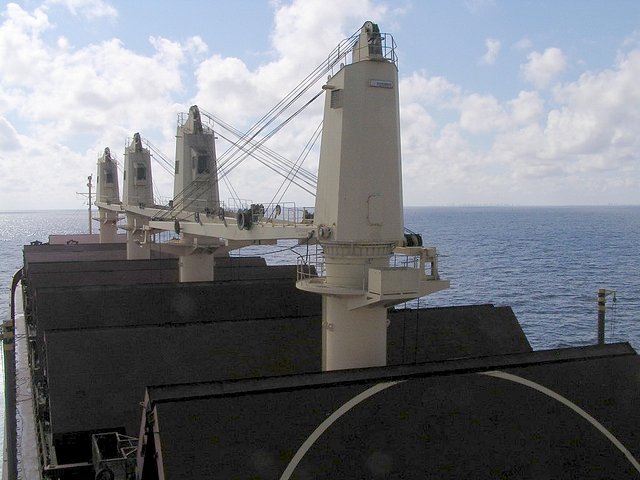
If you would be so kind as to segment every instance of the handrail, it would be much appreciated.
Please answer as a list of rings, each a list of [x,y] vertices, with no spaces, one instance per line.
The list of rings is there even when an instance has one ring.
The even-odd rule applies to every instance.
[[[5,397],[5,467],[4,478],[12,479],[17,477],[17,423],[16,416],[17,412],[16,407],[16,380],[15,347],[15,326],[16,308],[15,295],[17,288],[23,277],[23,267],[13,275],[11,288],[10,305],[10,319],[3,322],[2,334],[3,344],[4,369],[5,375],[4,381]]]
[[[14,275],[12,279],[11,291],[10,314],[10,319],[15,322],[15,292],[19,283],[20,283],[23,277],[23,268],[20,268]]]

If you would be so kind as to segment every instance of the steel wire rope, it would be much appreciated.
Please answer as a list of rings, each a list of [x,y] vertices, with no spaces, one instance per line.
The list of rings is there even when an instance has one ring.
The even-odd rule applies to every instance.
[[[298,158],[298,164],[290,171],[291,175],[291,180],[288,175],[283,181],[271,200],[271,204],[281,203],[284,196],[293,182],[293,179],[296,178],[299,170],[313,148],[322,131],[322,126],[323,122],[321,121],[309,140]],[[276,200],[277,195],[283,190],[281,196]],[[315,192],[309,192],[315,197]]]
[[[140,135],[140,140],[145,143],[147,148],[149,151],[149,157],[157,163],[164,171],[170,175],[174,175],[174,168],[164,154],[146,138]],[[153,200],[154,205],[162,205],[162,196],[155,182],[152,182],[154,201]]]
[[[259,151],[266,156],[271,157],[276,162],[280,163],[283,167],[290,168],[295,167],[295,163],[283,156],[275,152],[265,145],[259,145]],[[206,112],[203,113],[209,117],[225,129],[234,135],[239,137],[243,135],[243,133],[229,124]],[[301,168],[301,177],[303,177],[309,181],[311,186],[315,187],[316,182],[317,184],[317,176],[311,172]],[[235,143],[225,136],[220,135],[220,132],[217,133],[230,143]]]
[[[327,62],[326,67],[324,62],[303,80],[299,83],[297,87],[267,113],[234,145],[236,145],[244,138],[245,138],[262,123],[266,121],[266,124],[259,128],[249,139],[245,141],[245,145],[254,139],[256,135],[265,128],[298,98],[314,84],[318,81],[318,74],[314,74],[319,71],[323,72],[322,75],[336,64],[346,53],[340,55],[339,52],[333,62]],[[219,173],[224,168],[225,162],[224,154],[219,158],[220,162],[218,168]],[[278,107],[287,101],[289,97],[293,97],[291,100],[278,110]],[[301,91],[296,94],[295,90],[301,87]],[[334,51],[340,52],[338,45]],[[236,166],[242,159],[235,161]],[[310,78],[314,80],[311,83],[309,80]],[[272,113],[278,111],[278,115]],[[230,158],[233,159],[233,154]],[[306,81],[306,87],[304,86]]]
[[[153,153],[156,158],[156,162],[161,165],[163,169],[169,173],[174,173],[174,166],[162,152],[145,137],[141,137],[141,139],[146,145],[152,154]]]
[[[245,140],[244,144],[252,142],[258,134],[269,125],[317,82],[350,52],[351,48],[341,49],[345,45],[351,43],[359,33],[359,29],[347,39],[339,43],[328,56],[328,61],[324,61],[319,65],[289,93],[256,122],[252,127],[219,158],[220,162],[216,173],[224,177],[249,155],[247,154],[239,159],[234,160],[233,155],[238,149],[232,150],[239,144],[241,140]],[[300,109],[258,142],[260,144],[275,134],[322,93],[322,90]],[[166,217],[176,212],[174,197],[174,207],[162,216]],[[224,171],[225,165],[231,161],[233,165]],[[225,155],[231,151],[230,158],[226,160]],[[183,189],[176,197],[184,193]]]
[[[322,90],[318,93],[286,119],[260,140],[259,145],[273,136],[298,115],[306,108],[324,92]],[[259,147],[255,146],[246,154],[244,158],[237,162],[227,169],[224,169],[219,175],[224,176],[228,174],[234,169],[246,158],[254,151]]]
[[[349,43],[359,35],[359,29],[347,39],[340,42],[331,52],[328,56],[328,61],[323,61],[316,67],[288,94],[250,128],[244,136],[248,138],[251,134],[250,141],[254,138],[298,98],[314,85],[341,60],[349,53],[350,49],[343,49],[341,52],[341,46]]]
[[[146,138],[141,136],[141,140],[145,143],[151,154],[150,156],[164,171],[170,175],[175,175],[175,167],[168,159],[150,140]],[[153,203],[157,205],[162,203],[162,197],[158,188],[155,182],[151,185],[153,185],[154,195],[157,200]]]
[[[225,176],[222,178],[225,183],[234,197],[234,199],[238,201],[238,204],[241,204],[241,199],[240,201],[239,196],[232,185]],[[286,178],[291,174],[288,168],[286,175],[276,170],[273,165],[269,165],[267,160],[263,159],[258,159],[259,161]],[[225,129],[229,131],[234,133],[239,132],[237,129],[233,129],[230,125],[223,122],[218,121]],[[296,163],[290,161],[282,157],[282,159],[287,161],[290,165],[299,170],[301,166]],[[216,118],[206,112],[201,111],[201,113],[207,116],[211,120],[215,122]],[[303,186],[299,184],[296,184],[301,188],[313,195],[315,195],[315,193],[307,189]],[[218,131],[218,135],[231,143],[232,143],[230,139],[223,135]],[[310,186],[315,189],[316,183],[305,182]],[[268,149],[265,149],[270,152],[275,156],[276,154]]]
[[[292,167],[286,167],[280,164],[274,163],[273,164],[274,160],[269,160],[262,157],[257,156],[254,151],[253,159],[254,158],[261,163],[273,171],[280,175],[286,179],[289,175],[292,168],[296,168],[294,163]],[[314,189],[316,188],[317,183],[313,182],[308,179],[299,179],[308,186],[308,188],[296,182],[296,185],[310,194],[315,195]],[[223,135],[219,133],[222,138],[229,141],[229,139]],[[227,174],[221,177],[226,180]]]
[[[277,117],[271,119],[253,135],[244,141],[241,146],[240,143],[244,138],[239,139],[232,147],[237,147],[233,150],[229,159],[224,158],[223,154],[219,169],[219,174],[224,176],[233,170],[257,149],[261,145],[279,131],[317,98],[324,92],[322,90],[300,108],[263,137],[254,144],[255,137],[267,127],[273,123]],[[245,154],[243,155],[236,155],[237,151]],[[284,108],[278,115],[278,116],[285,112]],[[246,145],[250,145],[249,150],[245,149]],[[286,107],[291,106],[293,102]]]
[[[153,191],[154,195],[154,205],[158,205],[162,203],[162,197],[158,188],[156,184],[156,182],[152,182]],[[173,174],[173,169],[169,169],[163,164],[159,162],[158,163],[169,175]],[[154,158],[153,154],[150,158]]]
[[[196,180],[194,179],[189,185],[175,195],[173,201],[173,206],[159,218],[164,219],[171,217],[175,218],[177,212],[184,211],[200,198],[195,198],[198,194],[207,193],[213,187],[213,183],[203,183],[201,179]],[[217,172],[217,166],[209,175],[205,180],[213,180],[218,185]],[[225,181],[232,195],[238,196],[230,182]],[[216,158],[212,149],[207,146],[207,152],[211,158]],[[203,127],[209,130],[214,135],[214,130],[211,126],[203,125]],[[191,197],[191,200],[185,203],[185,198]],[[214,121],[211,117],[209,120]]]
[[[172,212],[176,209],[184,211],[196,202],[201,200],[200,195],[207,194],[213,188],[213,184],[211,181],[218,185],[220,180],[217,177],[217,166],[206,178],[204,182],[202,180],[192,181],[181,193],[178,203],[174,200],[174,205],[170,212]],[[240,203],[239,197],[232,184],[225,177],[223,179],[233,198]],[[215,161],[215,154],[208,144],[206,153]],[[190,201],[185,201],[185,197],[189,198],[189,195],[191,197]],[[218,188],[218,204],[219,202],[219,190]]]
[[[312,237],[307,237],[303,242],[293,246],[285,247],[281,249],[275,250],[269,252],[265,252],[260,255],[264,256],[271,255],[284,252],[286,251],[290,251],[303,260],[305,257],[294,249],[306,246],[307,248],[307,256],[308,254],[308,248],[309,242]]]
[[[173,198],[173,206],[166,212],[160,217],[165,219],[171,216],[175,217],[174,213],[180,210],[180,206],[184,203],[184,198],[189,195],[194,195],[200,187],[199,182],[192,181],[190,184],[181,191],[175,194]],[[212,133],[213,133],[213,129],[210,129]],[[206,152],[211,154],[213,152]],[[187,168],[184,165],[183,168]]]
[[[239,165],[241,161],[242,161],[250,155],[261,146],[263,142],[270,138],[292,120],[321,95],[324,92],[321,90],[302,106],[265,136],[261,141],[254,145],[249,152],[229,169],[220,171],[222,167],[218,166],[217,171],[211,174],[209,178],[213,179],[217,173],[218,179],[218,183],[221,178],[224,179],[231,170]],[[174,200],[174,206],[171,212],[178,208],[184,210],[193,203],[196,199],[185,206],[184,203],[184,191],[192,187],[192,192],[194,192],[201,186],[193,184],[200,183],[194,181],[186,188],[183,191],[181,206],[175,205],[175,197]],[[282,174],[275,168],[272,165],[264,164],[277,173]],[[296,183],[296,185],[313,195],[313,193],[304,187]],[[211,187],[211,184],[207,184],[206,188],[207,192]],[[241,147],[242,150],[247,142]]]
[[[241,140],[251,135],[245,144],[252,140],[271,123],[279,116],[296,100],[320,80],[325,74],[333,69],[338,62],[345,58],[352,49],[340,49],[343,45],[351,43],[359,34],[359,29],[347,39],[339,43],[328,56],[328,60],[321,63],[287,95],[256,123],[245,135]],[[229,150],[221,156],[221,168],[230,161],[235,162],[232,155],[230,160],[226,160],[224,156]],[[264,121],[265,125],[260,126]],[[298,87],[300,91],[296,93]],[[280,104],[285,104],[282,108]],[[294,97],[289,100],[289,97]],[[255,133],[252,132],[257,129]]]
[[[288,164],[289,166],[293,166],[295,162],[292,162],[285,157],[275,152],[265,145],[263,144],[260,149],[264,154],[272,157],[276,160],[284,164]],[[221,125],[227,130],[234,134],[234,135],[241,136],[243,132],[241,132],[230,125],[218,119],[217,122]],[[303,175],[311,180],[316,181],[317,177],[312,173],[303,169]]]

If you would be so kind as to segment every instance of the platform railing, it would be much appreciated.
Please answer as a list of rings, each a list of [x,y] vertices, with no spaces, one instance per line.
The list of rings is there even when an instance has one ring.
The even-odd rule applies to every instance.
[[[420,248],[420,253],[411,254],[397,253],[391,255],[385,268],[402,269],[410,269],[421,270],[421,277],[425,280],[440,280],[438,272],[437,259],[434,248]],[[326,261],[322,254],[316,254],[316,257],[299,257],[297,260],[297,281],[302,281],[306,280],[319,285],[323,284],[327,284],[327,265],[331,266],[333,264]],[[371,266],[370,264],[352,263],[352,267],[358,266],[362,268],[361,274],[363,279],[362,288],[363,292],[367,291],[367,286],[368,271]],[[352,284],[348,282],[341,282],[339,276],[331,275],[331,285],[337,287],[354,288]],[[335,265],[350,265],[343,263],[335,263]],[[353,278],[353,275],[344,278]],[[332,270],[330,266],[328,270]]]

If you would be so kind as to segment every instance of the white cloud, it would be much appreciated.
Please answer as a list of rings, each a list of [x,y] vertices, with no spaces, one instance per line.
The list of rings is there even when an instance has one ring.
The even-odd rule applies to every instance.
[[[426,107],[417,103],[412,103],[408,104],[403,104],[401,110],[401,117],[403,121],[403,128],[401,129],[403,150],[404,155],[412,156],[418,154],[427,150],[433,137],[437,132],[437,123],[429,113]]]
[[[537,91],[521,91],[515,99],[508,101],[508,109],[510,113],[510,120],[513,124],[520,125],[536,123],[544,112],[544,103]]]
[[[459,124],[462,129],[474,134],[504,131],[520,125],[538,121],[543,112],[543,102],[537,92],[520,91],[517,98],[503,102],[491,95],[470,94],[458,97],[457,108],[460,113]]]
[[[78,206],[74,191],[80,191],[97,155],[107,146],[118,156],[125,138],[139,130],[171,158],[174,150],[175,115],[194,103],[242,129],[247,129],[316,65],[365,18],[378,19],[392,12],[365,0],[351,0],[342,8],[327,8],[327,1],[308,0],[274,4],[274,21],[269,55],[256,67],[212,49],[197,35],[181,41],[157,35],[148,39],[153,49],[148,55],[134,52],[116,38],[89,45],[73,46],[48,20],[46,7],[28,12],[15,4],[6,5],[0,26],[0,203],[7,209],[18,193],[11,190],[20,184],[25,199],[39,198],[34,192],[47,190],[63,199],[57,206]],[[546,203],[575,197],[576,204],[600,197],[601,189],[608,189],[609,198],[627,198],[639,203],[640,164],[639,157],[640,51],[631,49],[610,69],[586,74],[545,91],[524,90],[505,98],[497,92],[481,92],[459,86],[446,76],[400,70],[400,89],[405,200],[407,204],[492,203]],[[319,99],[304,114],[304,120],[290,124],[269,142],[270,148],[294,160],[320,120],[321,103]],[[267,201],[281,180],[265,168],[246,162],[231,175],[242,198]],[[550,48],[541,53],[533,52],[520,70],[523,78],[539,88],[549,87],[566,67],[566,59],[559,49]],[[19,171],[39,171],[31,192],[25,190]],[[190,99],[185,77],[194,70],[196,93]],[[154,170],[154,177],[171,192],[171,179]],[[487,59],[495,59],[500,47],[487,43]],[[311,205],[312,199],[290,192],[298,204]],[[79,16],[86,17],[81,9],[94,3],[71,2]],[[14,208],[38,208],[23,200]],[[313,167],[317,159],[317,150],[308,162]],[[219,138],[218,152],[224,151],[224,142]],[[318,83],[309,95],[321,90]]]
[[[461,100],[460,111],[460,125],[463,129],[473,133],[489,132],[495,130],[502,130],[507,126],[508,117],[503,107],[499,103],[495,97],[488,95],[471,94]]]
[[[613,68],[595,73],[586,73],[573,82],[563,84],[553,90],[555,108],[549,109],[538,91],[521,91],[513,99],[501,100],[491,95],[465,92],[445,79],[427,76],[425,72],[413,74],[402,82],[402,137],[405,178],[405,197],[408,205],[423,202],[440,204],[457,203],[597,203],[604,193],[616,201],[635,202],[640,201],[640,139],[637,134],[640,129],[640,85],[636,80],[640,75],[640,49],[620,57]],[[450,113],[442,117],[436,114],[443,109]]]
[[[374,6],[369,0],[348,0],[342,1],[306,0],[276,5],[274,16],[274,29],[271,35],[271,44],[274,60],[251,70],[240,59],[224,57],[215,54],[198,66],[196,73],[198,91],[195,102],[204,105],[212,105],[220,116],[234,122],[243,121],[269,110],[280,99],[284,92],[288,92],[317,65],[326,60],[326,56],[341,41],[352,33],[354,21],[360,21],[364,18],[381,18],[385,12],[385,8]],[[246,102],[246,98],[251,98],[251,102]],[[244,103],[243,108],[239,108],[240,103]]]
[[[272,60],[250,69],[242,60],[209,52],[209,47],[198,35],[181,42],[159,36],[148,38],[155,51],[149,55],[139,54],[129,49],[117,38],[95,44],[74,46],[62,35],[57,35],[53,43],[47,43],[42,32],[55,29],[47,16],[47,8],[62,7],[81,18],[115,17],[118,13],[108,2],[97,0],[46,0],[43,7],[29,12],[14,4],[7,6],[0,29],[0,107],[0,115],[18,118],[25,126],[25,139],[15,158],[26,164],[42,159],[39,152],[28,151],[24,145],[37,145],[44,151],[67,157],[66,167],[43,161],[43,175],[51,177],[62,174],[53,170],[58,167],[67,171],[72,167],[70,159],[97,155],[107,145],[116,154],[124,139],[137,131],[156,140],[162,150],[170,153],[174,150],[175,114],[194,103],[244,130],[267,111],[315,65],[321,63],[328,52],[353,31],[355,25],[367,18],[380,19],[387,10],[366,0],[333,1],[334,8],[327,8],[327,1],[313,0],[274,3],[274,28],[271,36]],[[289,158],[295,159],[318,123],[322,100],[311,106],[309,121],[288,126],[269,142],[270,146]],[[240,177],[240,194],[256,199],[269,195],[280,180],[262,167],[243,165],[233,174]],[[187,91],[182,81],[187,63],[193,61],[197,90],[193,99],[176,102]],[[61,149],[66,143],[75,153],[63,153]],[[325,75],[313,89],[319,91]],[[402,14],[402,8],[391,15]]]
[[[626,36],[623,42],[623,46],[629,48],[636,48],[640,47],[640,30],[634,30],[630,35]]]
[[[43,79],[46,74],[46,69],[41,66],[48,61],[44,45],[39,36],[50,27],[48,18],[42,9],[36,9],[31,15],[16,4],[11,3],[7,5],[4,15],[5,19],[0,26],[0,70],[2,74],[0,81],[5,87],[15,85],[23,86],[34,79]]]
[[[512,45],[512,49],[517,50],[527,50],[531,49],[532,45],[532,43],[530,39],[526,37],[524,37]]]
[[[619,161],[624,162],[630,159],[637,159],[637,152],[640,147],[637,132],[640,127],[640,112],[637,107],[640,103],[640,88],[637,79],[640,74],[640,51],[636,50],[620,59],[614,68],[597,73],[585,73],[576,81],[554,89],[554,98],[564,107],[550,112],[547,125],[550,148],[568,154],[600,155],[604,154],[612,164]]]
[[[104,17],[117,17],[118,13],[117,9],[107,2],[100,0],[47,0],[44,5],[61,5],[68,9],[73,15],[80,15],[88,19],[92,19]]]
[[[485,46],[487,50],[485,54],[480,58],[480,63],[487,65],[491,65],[495,63],[501,47],[501,42],[495,39],[487,38],[485,41]]]
[[[118,124],[140,128],[158,125],[159,120],[157,113],[171,103],[170,94],[181,89],[182,85],[178,67],[183,59],[183,52],[177,44],[161,39],[155,39],[156,54],[152,57],[145,57],[129,51],[117,39],[62,54],[42,49],[44,58],[39,66],[45,74],[41,77],[33,77],[27,85],[31,91],[23,106],[22,116],[28,116],[31,121],[46,122],[54,134],[62,139],[83,132],[96,131],[109,122],[108,118],[117,119]],[[113,68],[118,65],[127,65],[127,68]]]
[[[443,106],[449,104],[457,99],[461,92],[460,87],[449,82],[446,78],[439,76],[430,76],[424,71],[419,72],[413,72],[410,76],[402,78],[400,82],[400,95],[403,102],[420,102],[426,105],[430,105]]]
[[[624,57],[614,68],[597,73],[585,73],[577,80],[555,89],[554,94],[558,107],[547,112],[546,117],[539,125],[534,124],[497,136],[491,154],[512,166],[514,177],[521,180],[531,177],[541,177],[557,176],[584,186],[585,190],[599,182],[591,182],[591,174],[601,175],[613,173],[625,179],[626,191],[631,192],[630,185],[640,186],[640,140],[637,135],[640,125],[640,113],[637,108],[640,103],[640,87],[635,80],[640,73],[640,51],[635,51]],[[535,114],[532,118],[540,118],[539,106],[534,108]],[[602,177],[602,184],[607,183],[608,179]],[[533,106],[538,102],[533,98]]]
[[[546,49],[541,55],[539,52],[533,52],[528,55],[528,62],[520,67],[523,77],[537,87],[542,88],[548,86],[555,77],[565,69],[567,61],[564,55],[560,49],[554,47]]]
[[[200,36],[193,36],[188,39],[185,45],[186,50],[195,57],[198,57],[207,53],[209,49],[207,44],[204,42]]]
[[[184,45],[158,37],[149,40],[155,51],[149,56],[134,53],[116,39],[75,48],[60,36],[47,45],[42,34],[52,28],[45,10],[40,8],[30,13],[11,3],[4,12],[0,30],[0,108],[1,151],[11,150],[11,155],[3,154],[4,166],[13,165],[17,171],[38,171],[42,178],[56,179],[57,188],[71,185],[80,170],[84,177],[88,158],[93,159],[107,145],[116,153],[125,140],[136,131],[171,138],[174,134],[175,113],[185,109],[172,98],[182,91],[181,65],[185,62],[185,54],[195,48],[201,50],[197,42],[189,39]],[[7,185],[12,174],[2,179],[2,195],[9,195]],[[64,205],[73,205],[74,195],[60,196]],[[7,209],[15,199],[2,196],[0,201]],[[24,186],[26,198],[36,199],[38,195],[30,194]],[[77,8],[88,8],[89,4],[76,4]],[[19,135],[11,124],[21,126]],[[29,184],[40,189],[39,180]],[[29,208],[22,203],[18,208]]]

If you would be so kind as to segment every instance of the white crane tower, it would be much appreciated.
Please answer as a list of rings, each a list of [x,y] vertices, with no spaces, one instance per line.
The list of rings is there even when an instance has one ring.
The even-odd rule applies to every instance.
[[[386,365],[387,309],[392,306],[448,287],[448,282],[438,279],[435,249],[426,249],[419,246],[407,247],[404,236],[397,65],[391,35],[381,35],[376,24],[366,21],[353,48],[352,63],[341,68],[325,85],[326,94],[314,222],[325,257],[324,276],[319,278],[312,277],[298,281],[298,288],[321,294],[323,298],[323,370]],[[389,267],[393,251],[415,258],[417,266]],[[432,268],[428,276],[425,272],[426,264]]]
[[[98,159],[97,174],[97,201],[109,204],[120,204],[119,190],[117,168],[116,160],[111,157],[110,149],[107,147]],[[103,209],[99,209],[99,214],[100,228],[99,232],[100,238],[100,243],[112,243],[116,241],[117,235],[117,213],[110,210]]]

